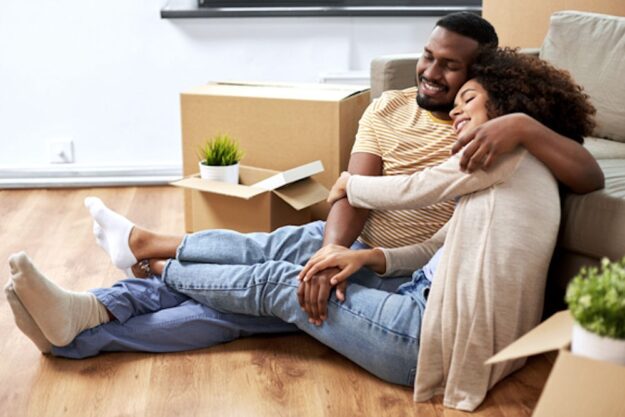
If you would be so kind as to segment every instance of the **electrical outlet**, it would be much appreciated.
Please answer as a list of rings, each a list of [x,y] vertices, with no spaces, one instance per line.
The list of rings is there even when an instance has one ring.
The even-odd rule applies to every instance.
[[[74,151],[73,140],[69,139],[61,139],[59,140],[52,140],[48,142],[49,160],[50,163],[62,164],[69,163],[74,163]]]

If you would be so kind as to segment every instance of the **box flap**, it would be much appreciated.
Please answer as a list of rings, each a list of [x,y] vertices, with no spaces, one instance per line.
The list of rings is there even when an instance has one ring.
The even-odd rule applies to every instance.
[[[246,199],[250,199],[267,191],[263,189],[242,185],[202,179],[197,176],[192,176],[170,183],[174,186],[206,192]]]
[[[355,94],[367,91],[370,87],[364,86],[327,84],[323,85],[315,84],[279,83],[245,82],[234,82],[212,82],[202,86],[183,92],[183,94],[197,95],[210,95],[278,99],[290,99],[320,101],[340,101]]]
[[[485,364],[491,364],[513,359],[516,359],[563,348],[570,344],[573,323],[573,319],[568,310],[564,310],[555,314],[548,319],[514,342],[486,361]]]
[[[577,417],[600,416],[625,416],[625,397],[623,393],[623,387],[625,383],[625,367],[610,363],[586,358],[575,355],[566,350],[562,350],[558,356],[539,400],[534,410],[533,417]]]
[[[318,160],[277,174],[251,185],[253,187],[268,190],[274,190],[283,186],[319,173],[323,172],[324,168],[322,162]]]
[[[296,210],[300,210],[311,206],[322,201],[326,200],[329,192],[325,187],[310,178],[307,178],[273,191],[279,197]]]

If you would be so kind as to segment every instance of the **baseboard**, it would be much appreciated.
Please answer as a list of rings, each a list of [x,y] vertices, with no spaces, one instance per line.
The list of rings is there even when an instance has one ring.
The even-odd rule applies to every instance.
[[[182,177],[182,167],[178,164],[143,165],[127,166],[100,166],[69,164],[53,165],[22,167],[0,167],[0,189],[37,188],[101,187],[111,186],[163,185]]]

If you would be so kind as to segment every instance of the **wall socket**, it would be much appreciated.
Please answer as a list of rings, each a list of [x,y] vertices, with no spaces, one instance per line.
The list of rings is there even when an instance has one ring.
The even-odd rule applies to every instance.
[[[54,140],[48,141],[48,158],[50,163],[59,164],[74,163],[74,147],[73,140],[69,139],[56,139]]]

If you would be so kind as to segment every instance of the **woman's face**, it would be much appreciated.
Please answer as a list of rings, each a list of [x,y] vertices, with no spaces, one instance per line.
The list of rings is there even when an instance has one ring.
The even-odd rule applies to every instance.
[[[457,93],[454,103],[454,107],[450,114],[456,134],[460,134],[462,131],[466,132],[484,123],[489,120],[488,113],[486,105],[488,101],[488,95],[486,91],[476,80],[472,79],[464,84]]]

